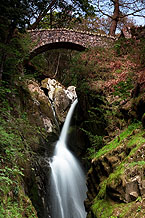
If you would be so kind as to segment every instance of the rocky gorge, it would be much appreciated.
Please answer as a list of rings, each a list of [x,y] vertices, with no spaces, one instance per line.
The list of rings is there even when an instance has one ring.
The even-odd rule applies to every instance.
[[[78,158],[82,164],[86,175],[87,193],[87,197],[84,203],[87,214],[87,218],[120,218],[145,217],[145,78],[144,67],[140,68],[124,55],[118,56],[112,51],[96,49],[96,48],[82,53],[76,61],[73,67],[73,73],[69,75],[66,72],[66,82],[69,76],[70,78],[69,86],[59,80],[43,75],[43,79],[30,77],[17,76],[12,85],[5,84],[0,88],[1,94],[0,127],[1,139],[1,169],[2,176],[0,180],[1,189],[0,194],[2,201],[0,208],[0,213],[2,218],[9,217],[22,217],[47,218],[51,217],[50,210],[51,204],[50,189],[50,167],[49,163],[52,157],[56,143],[65,120],[68,111],[73,101],[78,97],[78,104],[74,112],[68,134],[69,140],[68,147]],[[117,46],[117,54],[120,52]]]
[[[50,168],[49,163],[54,151],[56,140],[57,142],[60,132],[60,128],[64,122],[66,116],[71,104],[77,97],[74,86],[69,86],[71,87],[66,88],[54,79],[47,78],[41,81],[41,84],[39,84],[35,81],[31,80],[27,80],[25,83],[24,88],[29,94],[29,100],[25,106],[28,111],[30,118],[35,125],[39,125],[39,128],[43,128],[43,134],[45,134],[45,138],[40,146],[40,147],[36,148],[35,152],[37,152],[36,158],[33,164],[34,169],[33,176],[33,182],[31,176],[25,181],[27,185],[27,190],[35,206],[37,204],[40,211],[38,213],[39,217],[48,217],[50,212],[49,213],[50,207],[50,190],[49,186],[50,180],[50,173],[49,175]],[[31,108],[28,106],[31,105]]]
[[[116,128],[117,135],[111,136],[111,132],[107,123],[95,124],[99,128],[93,128],[93,134],[100,134],[100,128],[102,132],[102,135],[107,133],[108,137],[103,147],[98,150],[92,157],[91,163],[86,164],[82,159],[82,162],[88,171],[87,176],[87,188],[88,186],[87,197],[85,204],[88,218],[97,217],[127,217],[144,217],[145,203],[144,199],[145,195],[145,145],[144,116],[144,87],[142,82],[137,97],[135,94],[136,86],[132,92],[132,96],[125,102],[120,103],[120,106],[116,109],[120,111],[120,116],[124,116],[128,124],[123,127],[119,132]],[[48,134],[47,138],[49,142],[49,148],[47,142],[45,146],[44,152],[42,155],[42,150],[39,158],[35,164],[35,177],[38,190],[38,195],[41,196],[42,206],[42,211],[45,211],[42,217],[46,217],[49,212],[49,199],[49,172],[49,167],[48,162],[54,148],[50,143],[52,140],[52,144],[55,142],[59,132],[59,127],[63,123],[71,103],[76,97],[75,87],[72,86],[65,89],[61,84],[54,80],[46,79],[41,82],[40,88],[37,82],[31,81],[27,81],[27,87],[34,104],[39,108],[39,113],[38,118],[35,114],[35,122],[41,118],[41,123]],[[111,103],[109,106],[109,100],[105,99],[107,96],[102,100],[95,95],[94,100],[96,101],[89,101],[90,97],[95,91],[100,93],[100,89],[94,91],[91,87],[88,93],[81,95],[78,89],[78,97],[80,100],[77,117],[81,113],[84,120],[88,119],[90,115],[88,113],[94,102],[100,106],[109,107],[111,106],[110,110],[114,110]],[[84,142],[85,138],[90,143],[84,133],[84,130],[79,130],[78,134],[80,146],[77,149],[73,147],[71,149],[75,151],[80,158],[85,151],[86,141]],[[76,124],[85,129],[86,125],[79,119]],[[139,120],[134,123],[130,122],[133,116]],[[89,125],[93,126],[91,121],[91,124],[88,123],[87,128],[90,129]],[[85,105],[86,106],[82,108],[81,105]],[[107,126],[109,130],[106,131]]]

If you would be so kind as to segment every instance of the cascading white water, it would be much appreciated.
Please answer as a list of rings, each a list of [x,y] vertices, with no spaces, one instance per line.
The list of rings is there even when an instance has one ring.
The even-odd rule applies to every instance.
[[[72,153],[68,150],[66,142],[67,138],[67,134],[71,119],[74,110],[77,103],[77,98],[73,103],[68,113],[58,141],[55,150],[54,155],[50,164],[51,168],[51,206],[52,204],[51,210],[51,214],[52,218],[85,218],[86,214],[84,206],[84,201],[86,197],[86,191],[85,176],[81,168],[79,163]]]

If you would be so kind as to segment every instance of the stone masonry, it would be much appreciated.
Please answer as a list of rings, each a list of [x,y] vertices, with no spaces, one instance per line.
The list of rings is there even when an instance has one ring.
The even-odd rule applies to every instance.
[[[79,31],[66,29],[43,29],[41,30],[34,30],[28,31],[30,35],[32,42],[34,42],[34,45],[31,51],[31,57],[33,57],[40,53],[45,51],[47,50],[59,48],[66,48],[73,49],[81,51],[86,49],[86,48],[99,46],[97,47],[109,47],[111,46],[113,41],[115,41],[115,37],[103,34],[99,34],[90,32]]]

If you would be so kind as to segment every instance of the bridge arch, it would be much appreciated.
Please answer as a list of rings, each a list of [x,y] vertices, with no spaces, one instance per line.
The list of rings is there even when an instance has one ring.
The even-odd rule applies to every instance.
[[[30,54],[30,58],[32,58],[37,55],[43,52],[51,49],[64,48],[76,50],[81,51],[85,50],[86,48],[98,46],[99,47],[110,47],[115,39],[116,38],[106,35],[105,35],[87,32],[64,29],[44,29],[42,30],[34,30],[28,31],[30,35],[31,39],[34,44],[34,46],[31,51]]]

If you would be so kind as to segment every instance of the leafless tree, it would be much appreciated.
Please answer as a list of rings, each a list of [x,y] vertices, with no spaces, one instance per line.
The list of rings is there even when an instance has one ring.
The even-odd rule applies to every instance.
[[[140,17],[145,18],[145,0],[94,0],[93,3],[95,5],[96,9],[96,13],[100,15],[101,16],[109,17],[111,20],[110,30],[109,34],[114,36],[118,25],[119,21],[123,21],[126,17],[132,16],[136,17],[136,16]]]

